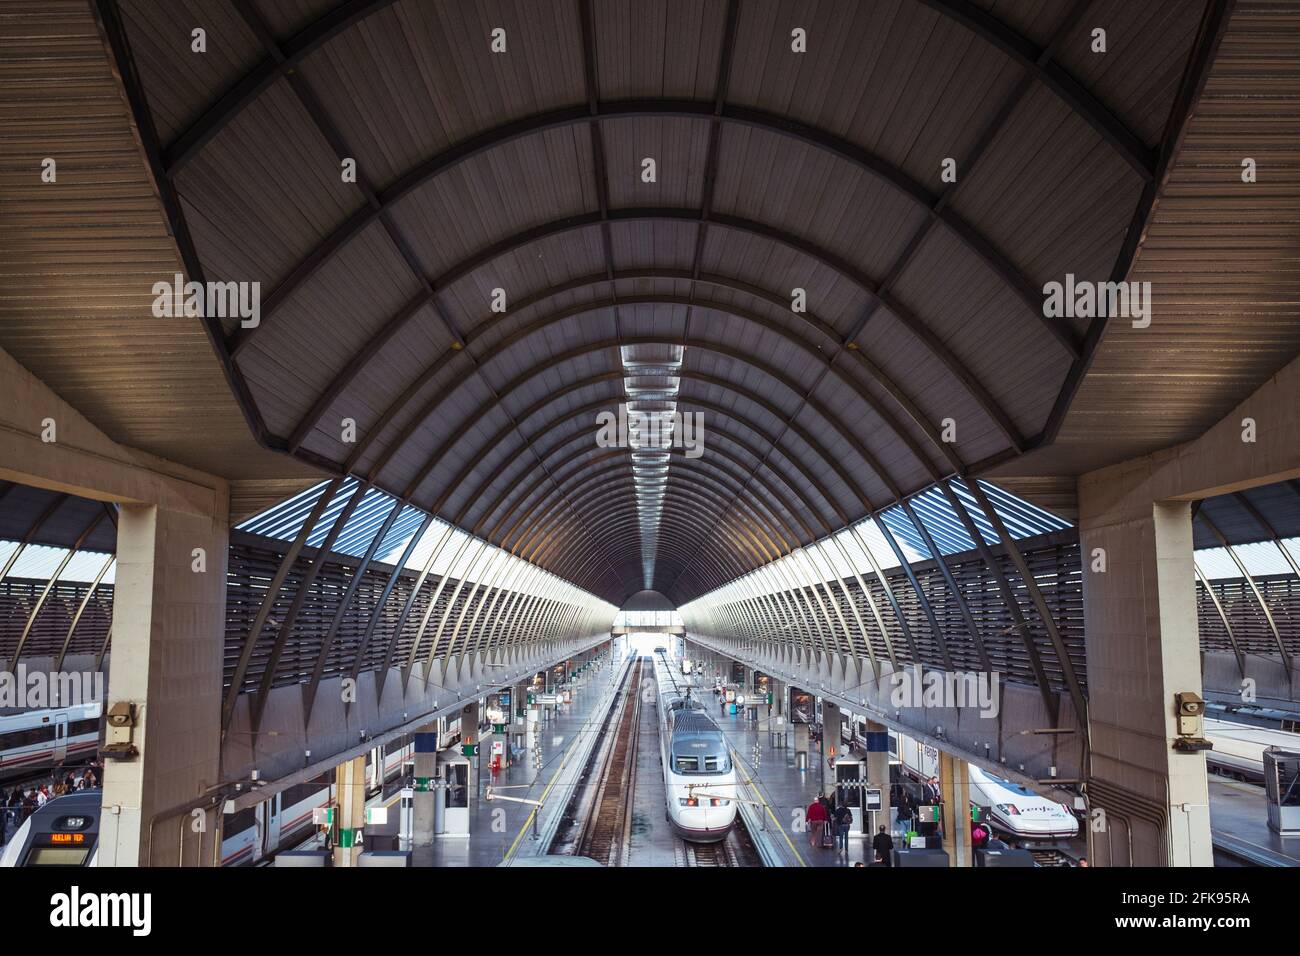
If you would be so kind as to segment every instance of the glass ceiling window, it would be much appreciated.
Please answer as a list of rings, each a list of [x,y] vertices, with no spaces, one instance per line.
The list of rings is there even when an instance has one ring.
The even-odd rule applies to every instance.
[[[564,580],[436,517],[411,549],[404,566],[419,573],[524,592],[575,605],[604,609],[612,621],[616,608]],[[363,557],[399,502],[394,497],[371,487],[350,514],[347,525],[337,535],[332,551],[354,557]],[[285,541],[295,540],[329,484],[324,481],[239,524],[236,529]],[[394,520],[375,551],[373,561],[389,564],[400,560],[426,517],[424,511],[407,504]],[[320,547],[360,486],[354,477],[343,482],[310,531],[306,543],[312,547]]]
[[[22,552],[7,573],[8,578],[49,581],[69,554],[69,549],[30,544]],[[76,583],[88,583],[94,581],[112,556],[108,553],[93,551],[80,551],[73,555],[58,576],[58,580]],[[19,546],[17,542],[0,539],[0,569],[5,568]],[[104,574],[100,583],[112,584],[115,577],[115,561]]]
[[[882,571],[900,566],[899,557],[885,533],[886,528],[908,563],[922,562],[933,557],[923,535],[903,509],[893,505],[879,513],[879,521],[870,518],[773,561],[684,606],[683,612],[711,607],[857,575],[866,577],[879,567]],[[941,554],[950,555],[975,549],[975,543],[942,489],[934,487],[908,500]],[[1015,541],[1070,528],[1070,523],[995,486],[981,481],[980,487]],[[996,545],[1000,540],[966,484],[958,478],[950,482],[977,529],[987,544]]]
[[[653,628],[681,627],[683,623],[680,613],[675,610],[634,610],[630,611],[619,611],[615,618],[614,627],[622,627]]]
[[[667,485],[671,446],[676,438],[677,407],[683,351],[682,346],[638,345],[621,347],[621,358],[625,373],[624,383],[626,397],[627,437],[630,450],[640,532],[644,589],[654,587],[654,570],[660,522]]]

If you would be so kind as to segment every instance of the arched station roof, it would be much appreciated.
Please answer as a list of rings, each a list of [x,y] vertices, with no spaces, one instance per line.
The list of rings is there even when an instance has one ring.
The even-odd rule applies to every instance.
[[[671,385],[676,411],[704,416],[704,455],[672,449],[656,524],[651,585],[676,605],[953,474],[973,474],[1039,445],[1079,384],[1095,330],[1087,318],[1046,318],[1041,288],[1068,275],[1100,281],[1125,272],[1190,81],[1202,63],[1216,4],[928,0],[816,3],[734,0],[518,2],[101,2],[97,5],[191,278],[261,282],[260,325],[210,319],[209,331],[235,395],[260,441],[334,473],[346,471],[545,567],[617,605],[643,587],[644,499],[626,449],[596,445],[596,417],[626,401],[634,377]],[[193,52],[193,30],[203,29],[207,52]]]

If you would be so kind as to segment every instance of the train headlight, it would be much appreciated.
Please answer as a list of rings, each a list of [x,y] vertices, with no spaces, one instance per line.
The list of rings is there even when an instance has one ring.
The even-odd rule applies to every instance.
[[[683,798],[679,798],[679,805],[686,807],[694,807],[698,806],[698,799],[682,797]]]
[[[1008,804],[1000,804],[996,806],[1004,815],[1013,816],[1019,815],[1019,810],[1014,805]]]
[[[710,802],[711,802],[711,806],[717,807],[722,806],[728,806],[730,802],[729,800],[721,798],[712,798]]]

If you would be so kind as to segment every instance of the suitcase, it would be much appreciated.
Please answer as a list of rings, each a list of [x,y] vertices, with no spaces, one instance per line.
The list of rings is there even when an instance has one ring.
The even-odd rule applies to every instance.
[[[823,848],[834,848],[835,844],[834,832],[832,823],[829,822],[822,825],[822,835],[821,844]]]

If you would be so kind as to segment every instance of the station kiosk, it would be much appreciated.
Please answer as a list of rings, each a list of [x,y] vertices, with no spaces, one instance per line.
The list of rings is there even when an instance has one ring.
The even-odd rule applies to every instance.
[[[438,753],[435,781],[434,812],[434,830],[436,837],[468,837],[470,832],[469,802],[470,776],[473,770],[470,758],[455,750]]]

